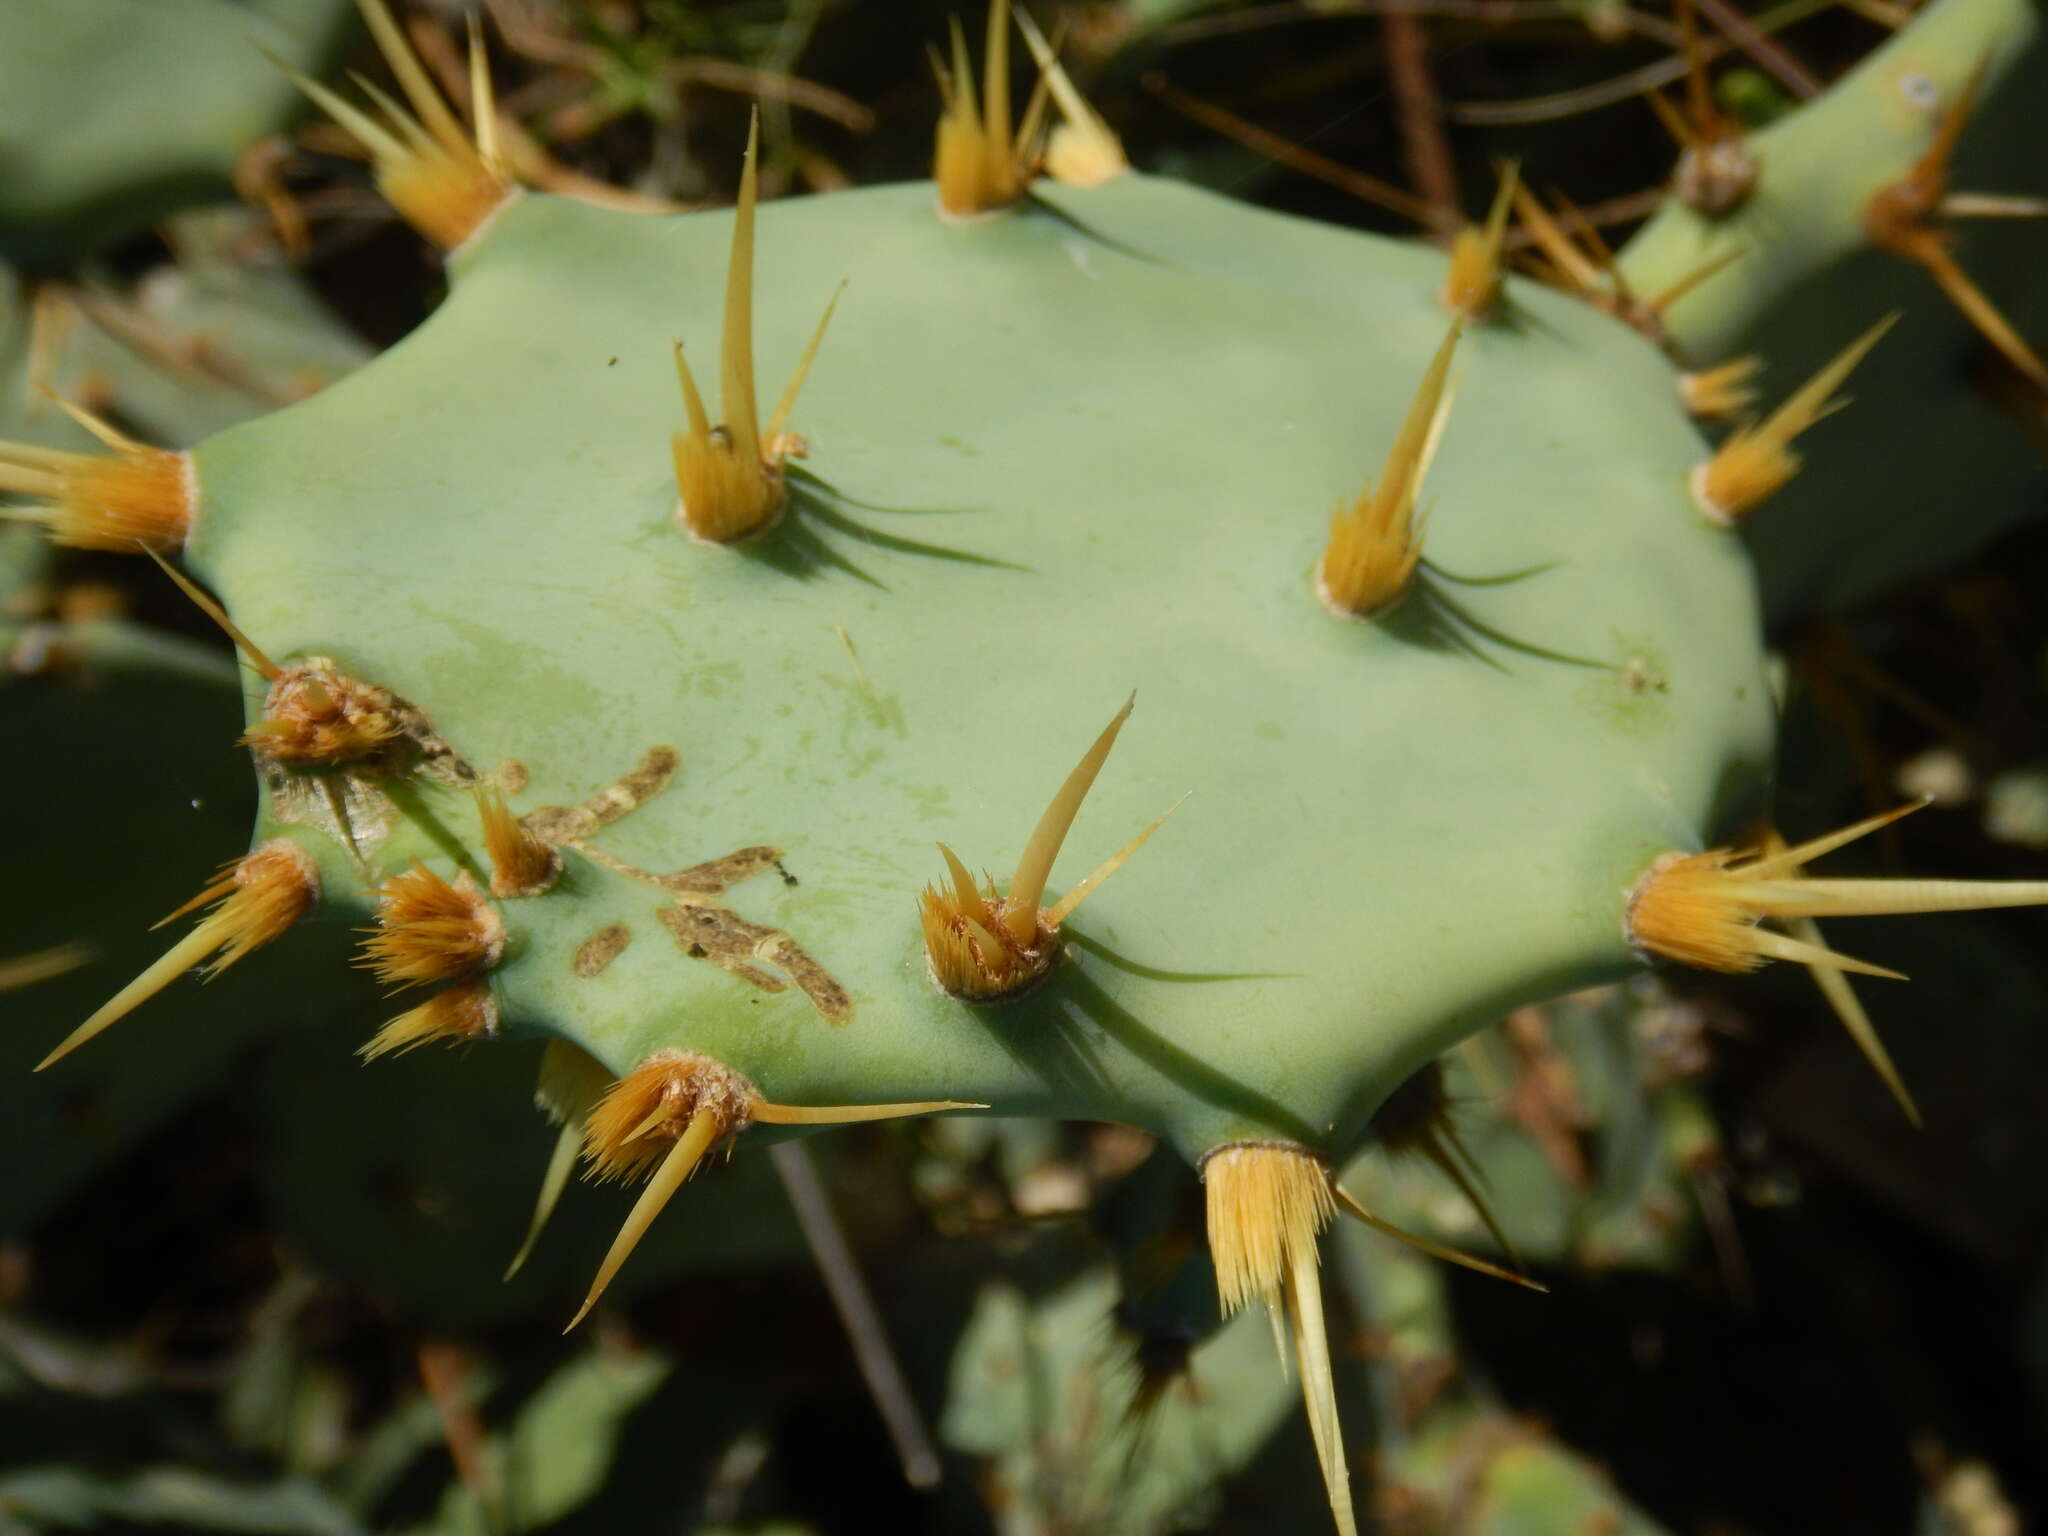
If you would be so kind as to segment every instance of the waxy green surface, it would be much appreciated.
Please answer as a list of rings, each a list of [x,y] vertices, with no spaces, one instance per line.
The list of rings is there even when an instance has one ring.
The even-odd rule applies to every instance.
[[[480,771],[515,756],[532,775],[515,808],[583,801],[663,744],[682,754],[674,784],[593,839],[612,858],[664,873],[764,842],[786,858],[722,898],[741,918],[786,930],[852,994],[852,1019],[828,1023],[795,987],[772,995],[685,953],[655,915],[670,897],[569,852],[569,877],[547,896],[504,904],[514,952],[493,976],[511,1028],[567,1034],[619,1072],[666,1045],[712,1053],[787,1103],[957,1098],[1020,1113],[1128,1120],[1167,1134],[1190,1157],[1229,1138],[1282,1136],[1348,1152],[1380,1098],[1416,1066],[1508,1007],[1625,971],[1624,891],[1659,851],[1701,846],[1761,798],[1771,730],[1750,567],[1737,539],[1693,511],[1682,481],[1705,449],[1678,407],[1671,368],[1640,338],[1583,306],[1517,286],[1511,315],[1461,343],[1456,403],[1425,494],[1428,558],[1458,576],[1522,579],[1442,590],[1496,631],[1591,666],[1475,641],[1484,658],[1431,641],[1418,599],[1380,626],[1331,617],[1309,589],[1330,512],[1378,467],[1445,324],[1436,253],[1287,219],[1172,184],[1136,177],[970,227],[941,224],[925,184],[776,203],[760,216],[756,333],[764,415],[839,279],[849,284],[792,425],[811,439],[810,475],[776,533],[740,550],[696,544],[675,524],[668,436],[682,421],[669,338],[712,379],[731,213],[639,218],[529,195],[456,256],[451,298],[411,339],[306,403],[203,443],[194,564],[273,657],[324,654],[413,701]],[[1178,815],[1069,922],[1065,961],[1041,991],[1001,1007],[941,996],[927,976],[914,907],[945,842],[1004,881],[1041,807],[1130,691],[1138,703],[1053,872],[1057,893],[1186,794]],[[577,945],[614,922],[635,938],[599,977],[573,973]],[[331,899],[357,903],[368,881],[318,836]],[[473,848],[476,818],[464,795],[428,790],[424,803]],[[403,830],[376,857],[389,870],[422,851],[452,870],[423,835]]]

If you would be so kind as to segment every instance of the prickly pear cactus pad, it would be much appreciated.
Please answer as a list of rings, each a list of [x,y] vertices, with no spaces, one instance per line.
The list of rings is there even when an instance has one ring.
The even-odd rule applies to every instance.
[[[1277,1137],[1346,1152],[1384,1093],[1478,1018],[1629,967],[1624,892],[1660,850],[1699,843],[1759,799],[1770,726],[1746,563],[1736,542],[1693,510],[1683,481],[1701,452],[1661,357],[1631,334],[1544,292],[1517,293],[1527,323],[1472,333],[1430,486],[1432,562],[1485,580],[1371,626],[1326,613],[1310,587],[1327,511],[1376,464],[1446,327],[1432,254],[1259,213],[1172,184],[1131,177],[1042,210],[962,228],[937,219],[928,185],[878,189],[764,209],[755,282],[763,367],[790,367],[835,285],[847,288],[796,415],[811,451],[776,529],[738,548],[696,542],[677,525],[667,439],[682,417],[667,338],[715,345],[732,214],[637,219],[528,196],[455,261],[450,301],[407,343],[312,401],[204,444],[191,557],[251,639],[281,664],[316,654],[410,702],[471,773],[526,780],[515,806],[593,807],[560,885],[503,906],[506,958],[490,975],[508,1028],[564,1034],[621,1074],[665,1047],[709,1053],[787,1103],[947,1099],[1148,1125],[1194,1156],[1228,1139]],[[1133,690],[1138,703],[1087,800],[1058,873],[1069,884],[1187,794],[1182,810],[1081,910],[1058,968],[1030,995],[983,1007],[942,994],[928,972],[915,911],[920,887],[944,874],[935,840],[994,867],[1010,860],[1072,762]],[[374,869],[479,858],[469,797],[358,777],[351,831]],[[367,884],[324,808],[280,769],[262,834],[300,839],[344,901]]]
[[[757,121],[734,209],[658,216],[525,191],[474,24],[466,72],[445,37],[426,51],[466,103],[453,108],[380,0],[360,4],[404,98],[298,82],[360,146],[381,194],[446,256],[448,296],[413,335],[315,395],[173,453],[67,405],[99,453],[0,443],[0,487],[61,546],[147,551],[239,648],[260,806],[253,841],[176,913],[168,949],[49,1051],[50,1066],[199,966],[209,979],[268,946],[306,956],[284,984],[320,996],[340,967],[303,942],[302,919],[362,930],[352,960],[389,998],[365,1059],[451,1042],[441,1082],[514,1036],[540,1042],[537,1102],[559,1128],[514,1271],[529,1258],[572,1171],[640,1188],[570,1327],[590,1313],[681,1185],[712,1155],[853,1121],[981,1111],[1139,1126],[1197,1169],[1219,1314],[1264,1301],[1293,1353],[1336,1527],[1356,1530],[1317,1249],[1337,1215],[1535,1290],[1454,1129],[1440,1056],[1504,1014],[1668,961],[1739,974],[1777,958],[1802,964],[1910,1117],[1916,1113],[1847,977],[1896,974],[1833,949],[1815,919],[2048,903],[2048,881],[1841,880],[1806,867],[1916,809],[1911,804],[1790,846],[1770,822],[1774,711],[1746,520],[1791,484],[1899,315],[1854,305],[1798,378],[1711,350],[1865,229],[1939,265],[1944,144],[2029,31],[2002,0],[1947,0],[1841,86],[1851,118],[1923,47],[1933,104],[1875,146],[1859,215],[1800,195],[1824,157],[1788,123],[1785,154],[1692,197],[1757,243],[1685,261],[1658,224],[1629,274],[1576,214],[1504,167],[1488,217],[1437,251],[1296,220],[1133,171],[1033,23],[992,0],[979,78],[961,32],[941,57],[934,180],[760,203]],[[1339,1177],[1368,1146],[1419,1157],[1473,1203],[1503,1265],[1393,1223]],[[1654,1171],[1708,1149],[1683,1106],[1610,1149],[1624,1218],[1655,1206]],[[1008,51],[1015,24],[1043,82],[1013,124]],[[1595,1219],[1581,1251],[1649,1254],[1656,1235]],[[1557,288],[1502,275],[1511,217]],[[1780,204],[1831,218],[1820,257],[1810,230],[1769,249]],[[1716,288],[1745,259],[1799,270]],[[801,1147],[773,1155],[793,1191]]]

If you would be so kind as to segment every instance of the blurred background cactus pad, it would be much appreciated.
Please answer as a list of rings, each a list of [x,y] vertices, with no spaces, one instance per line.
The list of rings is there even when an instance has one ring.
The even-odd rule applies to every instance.
[[[2034,1131],[2047,896],[2048,620],[2043,620],[2048,46],[2027,0],[1463,5],[750,3],[0,0],[0,696],[10,817],[0,1290],[0,1528],[501,1531],[2006,1532],[2041,1505],[2048,1155]]]

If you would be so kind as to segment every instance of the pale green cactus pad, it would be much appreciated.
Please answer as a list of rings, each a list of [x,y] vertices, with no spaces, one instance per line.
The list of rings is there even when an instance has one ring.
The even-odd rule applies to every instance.
[[[673,782],[590,840],[607,860],[666,874],[768,844],[783,860],[684,907],[672,893],[578,855],[560,887],[504,907],[512,948],[492,977],[511,1027],[566,1035],[620,1073],[663,1046],[710,1053],[790,1104],[943,1098],[1150,1126],[1194,1156],[1228,1139],[1273,1136],[1348,1152],[1383,1093],[1480,1019],[1632,965],[1621,922],[1625,891],[1660,850],[1699,844],[1760,799],[1770,730],[1752,593],[1740,541],[1693,510],[1683,480],[1704,449],[1679,407],[1671,368],[1640,338],[1548,293],[1516,290],[1516,320],[1472,333],[1429,493],[1431,562],[1486,586],[1434,585],[1485,630],[1417,597],[1382,626],[1333,618],[1310,589],[1329,509],[1373,472],[1448,321],[1436,304],[1437,257],[1134,177],[990,224],[943,225],[922,185],[780,204],[763,212],[757,282],[763,371],[789,367],[837,282],[848,288],[795,420],[813,447],[784,524],[757,545],[706,547],[676,526],[667,436],[681,421],[667,337],[714,345],[730,214],[637,219],[534,196],[505,211],[454,264],[451,300],[408,342],[310,402],[202,444],[192,560],[271,657],[325,656],[408,699],[479,773],[516,757],[532,775],[517,808],[586,802],[662,746],[681,754]],[[1072,762],[1133,689],[1139,703],[1086,806],[1058,873],[1068,884],[1187,794],[1188,804],[1077,917],[1063,965],[1040,992],[997,1008],[942,996],[927,975],[914,904],[946,841],[972,861],[1005,866]],[[358,826],[370,862],[386,872],[477,839],[468,799],[429,790],[387,841]],[[689,955],[687,918],[728,949],[776,928],[795,946],[746,977]],[[335,838],[300,823],[340,900],[371,885]],[[633,939],[598,975],[579,975],[578,949],[614,925]]]

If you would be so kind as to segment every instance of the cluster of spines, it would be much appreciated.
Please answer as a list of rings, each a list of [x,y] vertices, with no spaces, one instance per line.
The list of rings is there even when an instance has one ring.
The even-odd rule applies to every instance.
[[[949,59],[932,58],[943,103],[932,166],[940,215],[964,223],[999,214],[1021,202],[1041,169],[1063,182],[1090,187],[1112,179],[1129,168],[1117,137],[1074,87],[1047,40],[1025,12],[1012,13],[1011,0],[989,0],[981,86],[977,89],[965,39],[957,20],[952,24]],[[1012,122],[1009,70],[1009,28],[1014,18],[1039,66],[1039,76],[1020,120]],[[1046,136],[1048,111],[1056,108],[1062,121]]]
[[[1326,608],[1342,617],[1368,619],[1390,612],[1407,594],[1422,556],[1422,519],[1418,514],[1418,497],[1447,422],[1453,400],[1448,376],[1464,320],[1455,319],[1429,366],[1387,454],[1381,474],[1349,507],[1340,507],[1332,519],[1330,534],[1315,571],[1315,593]]]
[[[685,356],[683,342],[674,343],[675,364],[687,415],[687,431],[672,435],[672,457],[678,492],[678,517],[683,527],[699,541],[721,545],[737,544],[770,530],[781,517],[788,495],[784,462],[807,455],[805,439],[784,430],[837,304],[836,292],[829,302],[764,432],[758,419],[753,350],[753,270],[757,192],[758,116],[750,126],[728,267],[721,341],[721,423],[713,426]]]
[[[1355,1536],[1356,1526],[1323,1311],[1319,1270],[1319,1238],[1341,1209],[1372,1228],[1432,1255],[1537,1290],[1544,1289],[1523,1276],[1418,1237],[1376,1216],[1339,1184],[1326,1157],[1307,1147],[1284,1141],[1244,1141],[1220,1145],[1204,1155],[1199,1170],[1205,1187],[1207,1230],[1222,1311],[1227,1317],[1253,1302],[1262,1302],[1270,1312],[1284,1359],[1290,1348],[1300,1377],[1304,1403],[1334,1519],[1342,1536]]]
[[[1555,213],[1527,186],[1518,184],[1513,191],[1514,204],[1530,243],[1541,258],[1529,264],[1551,283],[1627,324],[1660,346],[1668,342],[1662,316],[1673,304],[1748,253],[1740,245],[1708,260],[1652,295],[1637,294],[1615,266],[1614,252],[1585,213],[1560,194],[1556,198],[1559,212]]]
[[[1284,1144],[1238,1143],[1213,1149],[1200,1166],[1207,1196],[1207,1225],[1222,1310],[1227,1317],[1254,1300],[1266,1304],[1277,1332],[1291,1339],[1312,1437],[1323,1472],[1332,1513],[1342,1536],[1355,1536],[1356,1526],[1322,1305],[1318,1242],[1337,1211],[1329,1165],[1303,1148]]]
[[[288,667],[275,662],[244,633],[212,597],[152,549],[151,557],[190,600],[218,626],[267,686],[260,714],[238,740],[259,758],[288,769],[324,773],[342,770],[399,774],[405,770],[409,739],[398,699],[388,690],[348,675],[327,658],[315,657]]]
[[[1837,389],[1898,318],[1894,314],[1878,321],[1839,353],[1762,422],[1738,424],[1711,456],[1696,467],[1688,484],[1695,503],[1708,518],[1721,523],[1737,523],[1792,480],[1802,462],[1791,446],[1794,439],[1845,403],[1834,396]],[[1713,387],[1720,390],[1745,388],[1749,369],[1738,366]]]
[[[1669,852],[1654,860],[1628,893],[1623,926],[1628,941],[1644,956],[1739,975],[1778,959],[1808,966],[1835,1011],[1911,1120],[1919,1114],[1846,980],[1846,972],[1903,980],[1898,972],[1844,955],[1825,944],[1815,923],[1820,918],[1962,911],[2048,904],[2048,881],[1963,881],[1902,878],[1840,879],[1807,875],[1805,865],[1880,829],[1928,803],[1922,800],[1789,847],[1772,831],[1749,847],[1718,847],[1695,853]]]
[[[278,937],[312,909],[321,893],[317,868],[309,854],[292,839],[279,836],[224,866],[219,876],[190,901],[160,921],[159,928],[202,907],[211,907],[190,932],[83,1022],[39,1063],[38,1070],[45,1069],[101,1033],[191,968],[203,965],[203,979],[210,979]]]
[[[1970,276],[1954,254],[1953,220],[1968,217],[2048,217],[2048,199],[1950,192],[1950,167],[1978,95],[1982,65],[1948,105],[1926,151],[1903,175],[1879,188],[1864,205],[1864,222],[1872,242],[1880,249],[1922,268],[1970,323],[2037,392],[2048,392],[2048,366]]]
[[[1170,809],[1050,906],[1040,906],[1050,872],[1072,824],[1134,705],[1134,696],[1118,711],[1050,800],[1026,844],[1006,893],[977,890],[965,865],[947,845],[937,845],[949,871],[946,884],[926,887],[918,906],[931,978],[942,991],[969,1002],[992,1002],[1017,996],[1047,976],[1059,953],[1060,927],[1087,896],[1135,853],[1165,821]]]
[[[573,1329],[594,1307],[662,1209],[713,1150],[728,1145],[751,1124],[818,1125],[874,1121],[988,1106],[954,1101],[838,1106],[794,1106],[769,1101],[739,1072],[712,1057],[673,1048],[654,1053],[604,1091],[588,1109],[582,1125],[582,1146],[588,1176],[600,1181],[647,1182],[604,1259],[582,1304],[568,1326]]]
[[[384,0],[358,0],[358,5],[405,99],[403,106],[360,75],[356,82],[376,111],[366,111],[275,59],[278,67],[370,153],[376,186],[407,221],[441,250],[452,251],[467,242],[520,192],[501,154],[496,103],[479,30],[472,16],[469,43],[469,80],[473,128],[466,128],[448,105],[404,37]]]
[[[544,895],[562,875],[562,855],[512,812],[500,788],[479,785],[473,790],[489,872],[487,891],[464,869],[450,882],[421,861],[389,877],[379,889],[375,923],[362,946],[361,964],[393,992],[428,984],[437,988],[429,998],[386,1022],[360,1052],[367,1059],[404,1052],[433,1041],[455,1043],[494,1038],[499,1032],[502,1013],[487,976],[506,956],[510,935],[494,902]]]

